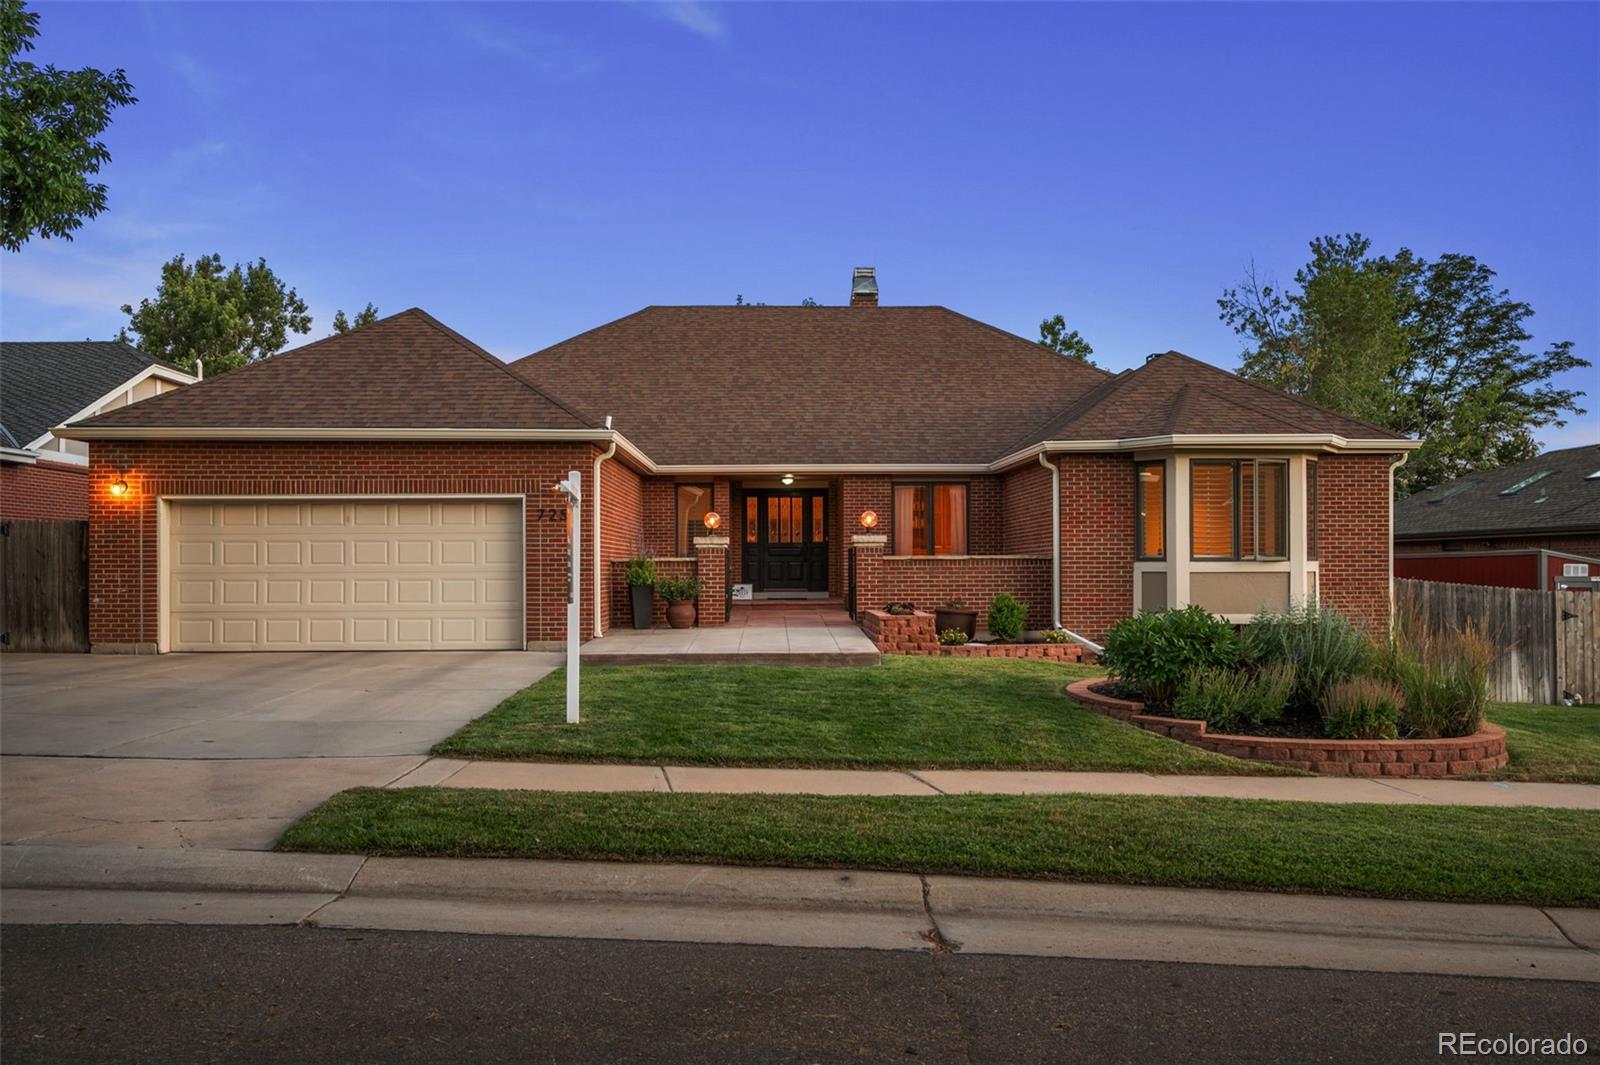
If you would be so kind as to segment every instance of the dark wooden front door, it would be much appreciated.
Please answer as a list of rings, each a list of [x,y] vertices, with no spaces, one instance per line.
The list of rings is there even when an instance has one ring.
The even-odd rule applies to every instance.
[[[758,592],[795,591],[826,592],[828,586],[827,565],[827,499],[825,490],[761,490],[747,492],[744,555],[744,579]]]

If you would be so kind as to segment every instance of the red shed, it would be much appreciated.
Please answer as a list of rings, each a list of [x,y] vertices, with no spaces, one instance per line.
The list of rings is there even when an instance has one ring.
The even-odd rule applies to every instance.
[[[1556,589],[1593,590],[1600,584],[1600,559],[1565,552],[1535,549],[1511,549],[1494,551],[1445,551],[1394,556],[1394,576],[1402,578],[1490,586],[1552,590]]]

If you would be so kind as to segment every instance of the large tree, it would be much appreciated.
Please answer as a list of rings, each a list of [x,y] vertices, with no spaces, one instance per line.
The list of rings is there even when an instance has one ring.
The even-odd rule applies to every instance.
[[[357,312],[353,318],[347,317],[343,309],[337,310],[331,323],[336,334],[342,334],[371,324],[378,319],[378,311],[374,304],[368,302],[363,309]]]
[[[1469,255],[1447,253],[1430,262],[1403,248],[1392,256],[1373,256],[1370,241],[1357,233],[1312,240],[1310,261],[1296,272],[1292,288],[1259,283],[1253,267],[1239,287],[1227,289],[1218,302],[1222,319],[1247,339],[1241,373],[1317,403],[1424,441],[1399,474],[1402,490],[1413,491],[1481,469],[1509,464],[1538,454],[1537,429],[1564,426],[1567,416],[1586,413],[1576,404],[1585,393],[1553,383],[1555,376],[1590,363],[1574,354],[1570,340],[1553,343],[1541,351],[1526,344],[1532,338],[1525,325],[1534,310],[1494,284],[1495,272]]]
[[[278,352],[286,345],[290,331],[303,334],[310,330],[311,318],[303,301],[271,271],[263,259],[225,269],[220,255],[212,254],[187,263],[181,254],[163,265],[156,296],[121,308],[130,320],[119,335],[149,353],[191,370],[200,361],[208,375],[226,372]]]
[[[107,186],[90,180],[111,157],[99,135],[108,127],[113,109],[137,102],[129,82],[121,68],[108,74],[92,68],[64,71],[50,65],[42,67],[18,57],[34,48],[38,19],[20,0],[0,0],[0,245],[15,252],[33,236],[72,238],[72,232],[106,208]]]
[[[1093,349],[1077,330],[1068,330],[1063,314],[1057,314],[1041,322],[1039,344],[1047,349],[1074,359],[1093,365],[1091,358]]]

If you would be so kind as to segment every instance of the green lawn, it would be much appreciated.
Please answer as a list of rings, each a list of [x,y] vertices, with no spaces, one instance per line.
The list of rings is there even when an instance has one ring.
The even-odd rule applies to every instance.
[[[638,793],[570,793],[434,788],[388,790],[361,788],[337,794],[289,829],[278,849],[382,855],[602,859],[834,867],[1451,900],[1597,906],[1600,900],[1600,813],[1554,809],[1321,804],[1228,799],[1127,796],[984,796],[860,797]]]
[[[1496,704],[1488,715],[1490,720],[1506,730],[1510,764],[1493,775],[1498,779],[1547,781],[1577,783],[1600,783],[1600,705],[1562,706],[1516,704]]]
[[[917,768],[950,767],[1093,770],[1215,774],[1282,774],[1285,770],[1201,751],[1139,730],[1082,707],[1065,697],[1064,685],[1099,670],[1040,661],[887,656],[879,666],[868,668],[732,666],[623,666],[586,668],[583,672],[583,723],[572,727],[564,720],[564,671],[559,670],[511,697],[434,748],[434,754],[489,759],[649,762],[708,765]]]

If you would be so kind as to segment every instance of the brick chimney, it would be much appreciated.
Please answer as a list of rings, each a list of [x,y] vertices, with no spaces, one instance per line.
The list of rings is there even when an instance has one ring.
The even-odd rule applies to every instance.
[[[861,306],[874,307],[878,305],[878,288],[874,267],[858,267],[854,269],[850,301],[850,306]]]

